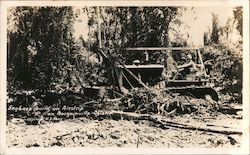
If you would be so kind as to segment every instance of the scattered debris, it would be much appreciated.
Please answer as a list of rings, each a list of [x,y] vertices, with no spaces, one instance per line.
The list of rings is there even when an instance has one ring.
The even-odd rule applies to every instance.
[[[120,120],[118,121],[110,119],[105,119],[100,121],[86,118],[77,118],[75,119],[70,119],[59,122],[47,123],[41,124],[40,126],[36,125],[27,125],[22,121],[8,121],[6,134],[7,138],[7,145],[10,147],[37,147],[35,146],[44,147],[92,147],[97,148],[102,147],[120,147],[139,148],[143,147],[166,148],[182,148],[198,146],[204,148],[236,148],[240,146],[242,136],[237,134],[233,135],[228,135],[202,131],[176,128],[175,127],[165,128],[158,127],[153,123],[149,121],[145,121],[141,120],[137,121]],[[196,120],[194,116],[186,117],[191,114],[187,114],[184,116],[170,119],[174,122],[185,123],[188,121],[194,125],[200,126],[205,123]],[[239,126],[239,120],[225,117],[223,113],[217,116],[217,123],[227,122],[232,122],[234,126]],[[207,120],[206,124],[210,124],[214,123],[214,120]]]

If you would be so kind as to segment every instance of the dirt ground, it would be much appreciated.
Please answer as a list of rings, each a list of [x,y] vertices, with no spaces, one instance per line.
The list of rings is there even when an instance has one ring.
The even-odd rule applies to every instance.
[[[134,121],[105,119],[101,121],[88,119],[84,117],[73,119],[69,119],[57,122],[44,122],[39,125],[28,125],[21,119],[13,118],[7,121],[7,145],[10,147],[125,147],[134,148],[138,147],[171,148],[186,148],[190,147],[211,148],[226,148],[239,147],[241,144],[241,140],[242,136],[238,135],[227,135],[215,133],[174,128],[170,127],[168,129],[164,129],[157,127],[148,121]],[[231,127],[240,128],[241,122],[241,114],[235,115],[223,114],[219,112],[214,112],[216,113],[206,115],[190,114],[181,115],[170,118],[166,118],[179,123],[185,123],[199,125],[209,124],[209,123]]]

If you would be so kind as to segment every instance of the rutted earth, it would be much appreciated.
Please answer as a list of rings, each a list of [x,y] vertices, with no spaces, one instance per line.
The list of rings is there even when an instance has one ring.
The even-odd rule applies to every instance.
[[[221,147],[225,148],[240,147],[242,135],[227,135],[216,133],[205,132],[174,128],[164,129],[157,127],[148,121],[140,121],[114,120],[106,119],[101,121],[88,119],[89,118],[80,117],[82,118],[70,119],[58,122],[45,122],[39,125],[28,125],[21,119],[13,118],[7,121],[7,145],[10,147],[128,147],[133,148],[140,147],[174,148],[191,147],[212,148]],[[209,123],[239,128],[242,120],[240,114],[236,115],[228,115],[217,112],[215,115],[202,116],[191,114],[180,115],[172,118],[167,118],[180,123],[185,123],[199,125],[209,124]]]

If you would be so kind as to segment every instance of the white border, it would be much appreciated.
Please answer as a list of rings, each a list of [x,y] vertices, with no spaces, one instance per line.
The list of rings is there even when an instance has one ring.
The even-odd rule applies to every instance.
[[[110,0],[103,1],[103,0],[91,0],[74,1],[69,0],[63,1],[52,0],[39,1],[35,0],[27,1],[4,0],[3,0],[1,5],[8,6],[216,6],[234,6],[238,5],[247,6],[248,4],[247,0],[236,0],[238,1],[230,0],[214,0],[210,1],[202,0],[171,0],[167,1],[161,0],[117,0],[116,1]]]
[[[130,1],[121,0],[119,1],[0,1],[1,10],[1,30],[0,28],[1,40],[0,45],[1,49],[0,56],[0,67],[1,65],[0,73],[1,77],[0,84],[1,91],[0,95],[1,113],[1,131],[0,140],[1,144],[0,149],[0,154],[69,154],[170,154],[238,154],[249,154],[249,108],[249,39],[249,3],[247,0],[227,1],[222,0],[204,1],[148,1],[134,1],[130,0]],[[11,149],[6,147],[6,139],[5,135],[6,127],[6,71],[7,44],[6,46],[7,38],[7,33],[6,29],[7,23],[7,7],[10,6],[209,6],[213,7],[224,6],[235,6],[238,5],[243,6],[243,16],[244,14],[243,23],[243,38],[244,36],[243,45],[244,49],[243,56],[243,103],[244,106],[243,111],[243,121],[244,119],[243,127],[244,135],[241,137],[244,137],[241,148],[229,149],[218,149],[214,148],[210,149],[192,148],[186,148],[182,149],[178,148],[157,149],[153,148],[138,148],[140,149],[126,148],[59,148],[21,148],[23,149],[11,148]]]

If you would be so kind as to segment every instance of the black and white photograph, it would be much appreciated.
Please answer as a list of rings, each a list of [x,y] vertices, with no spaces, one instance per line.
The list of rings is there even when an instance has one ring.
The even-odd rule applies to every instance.
[[[123,149],[127,150],[160,149],[201,149],[234,150],[235,152],[226,151],[222,154],[249,153],[249,116],[249,23],[249,17],[245,17],[249,9],[249,2],[235,3],[228,1],[219,1],[217,6],[208,1],[199,5],[199,1],[191,1],[183,5],[179,3],[146,1],[128,2],[124,1],[120,3],[108,1],[99,2],[79,1],[75,3],[67,1],[49,3],[45,1],[22,3],[2,3],[5,7],[1,8],[1,41],[1,65],[6,66],[4,84],[1,85],[1,103],[3,119],[1,126],[4,136],[1,146],[8,153],[7,149],[26,149],[27,153],[29,149],[63,149],[68,148],[85,149]]]

